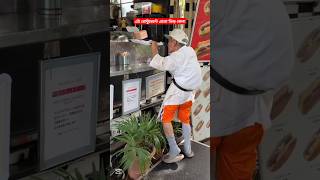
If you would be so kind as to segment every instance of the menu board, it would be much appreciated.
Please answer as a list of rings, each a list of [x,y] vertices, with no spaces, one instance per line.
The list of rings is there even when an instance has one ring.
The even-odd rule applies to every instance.
[[[203,81],[201,87],[194,92],[195,94],[195,100],[192,107],[192,115],[193,135],[194,140],[199,141],[205,140],[206,139],[210,137],[210,70],[209,66],[206,66],[202,67],[202,77]]]
[[[210,0],[198,0],[197,10],[195,20],[194,18],[194,22],[191,40],[191,47],[194,48],[197,54],[198,58],[199,61],[204,62],[210,62]]]
[[[130,79],[132,80],[127,80],[122,82],[122,114],[125,115],[131,113],[140,109],[141,88],[141,84],[142,80],[140,79]]]
[[[41,169],[46,169],[56,165],[94,151],[95,145],[96,127],[98,111],[99,80],[100,60],[100,53],[89,54],[48,60],[41,62],[41,111],[40,166]]]
[[[9,176],[9,164],[10,150],[9,152],[10,146],[10,117],[11,95],[11,81],[12,81],[9,75],[5,74],[0,74],[0,148],[0,180],[8,180]]]
[[[271,114],[273,125],[266,133],[260,148],[260,158],[261,176],[263,180],[281,180],[286,179],[291,180],[310,179],[319,179],[320,175],[320,90],[320,44],[318,43],[320,38],[320,18],[302,18],[292,21],[294,46],[295,46],[296,60],[294,69],[290,81],[276,92],[274,98],[274,102]]]
[[[164,72],[163,72],[147,77],[146,78],[146,99],[149,99],[160,94],[164,93],[165,91],[165,87],[166,73]]]

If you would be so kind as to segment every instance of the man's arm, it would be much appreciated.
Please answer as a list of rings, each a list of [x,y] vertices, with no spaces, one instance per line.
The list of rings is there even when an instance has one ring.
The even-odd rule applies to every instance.
[[[157,42],[153,41],[152,42],[151,47],[152,55],[152,59],[149,65],[154,68],[162,71],[166,71],[173,72],[175,68],[175,63],[174,59],[170,56],[163,57],[159,55],[158,47]]]

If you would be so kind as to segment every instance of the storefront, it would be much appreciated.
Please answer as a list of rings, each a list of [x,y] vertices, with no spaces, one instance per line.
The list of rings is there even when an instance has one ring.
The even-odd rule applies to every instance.
[[[0,56],[1,61],[0,66],[1,125],[0,180],[15,179],[28,179],[32,176],[44,179],[54,179],[58,177],[52,172],[62,167],[69,167],[73,172],[75,167],[83,174],[88,174],[92,172],[91,163],[95,164],[97,168],[101,166],[109,145],[106,137],[107,131],[105,118],[109,115],[107,107],[108,97],[107,93],[108,63],[107,59],[109,46],[108,39],[108,18],[104,13],[108,11],[104,1],[54,1],[22,1],[18,0],[12,1],[1,0],[0,5]]]
[[[210,19],[212,12],[209,0],[109,0],[52,0],[0,0],[0,180],[24,180],[35,179],[42,180],[71,179],[109,179],[116,180],[133,178],[137,179],[156,180],[166,179],[187,180],[199,179],[208,180],[214,176],[214,158],[210,154],[210,129],[214,120],[210,118],[210,71],[209,67],[211,58],[210,49]],[[320,7],[316,0],[283,0],[291,21],[296,61],[290,80],[275,93],[271,117],[273,125],[266,133],[258,150],[257,171],[253,178],[265,180],[319,179],[320,130],[319,99],[319,87]],[[180,28],[187,34],[190,40],[189,45],[195,50],[201,68],[202,82],[200,89],[194,90],[195,99],[191,110],[192,146],[195,156],[172,164],[166,164],[161,160],[168,150],[168,146],[159,117],[165,95],[173,79],[170,73],[154,69],[149,65],[152,55],[150,45],[151,39],[159,42],[159,55],[168,56],[167,40],[164,35],[176,28]],[[176,117],[173,123],[175,138],[180,146],[184,143],[181,124]],[[145,31],[144,38],[138,38],[134,32]]]
[[[171,82],[170,74],[153,69],[147,64],[151,57],[150,46],[145,44],[150,38],[161,42],[159,52],[164,56],[168,54],[164,35],[176,27],[181,27],[192,40],[190,44],[198,53],[203,75],[203,84],[196,92],[196,99],[192,111],[192,128],[193,136],[192,147],[196,154],[194,158],[185,160],[172,166],[166,166],[160,161],[167,148],[167,143],[163,142],[160,153],[155,154],[144,178],[151,179],[170,176],[179,179],[202,177],[209,180],[209,146],[205,143],[209,137],[210,122],[209,117],[210,109],[209,96],[209,52],[210,48],[209,21],[209,1],[129,1],[107,2],[98,0],[62,1],[45,0],[37,2],[17,0],[13,2],[2,0],[0,4],[0,58],[0,99],[1,125],[0,180],[50,179],[77,177],[110,179],[123,179],[128,173],[120,166],[121,158],[117,153],[125,148],[126,144],[114,140],[118,135],[123,134],[115,125],[134,117],[145,117],[148,121],[146,114],[157,117],[167,90]],[[133,18],[186,18],[185,23],[166,25],[137,25],[138,30],[147,30],[149,38],[136,42],[126,27],[134,25]],[[180,123],[174,123],[177,142],[183,143]],[[198,10],[203,14],[197,18]],[[110,19],[105,15],[110,12]]]
[[[192,108],[192,135],[193,139],[192,146],[196,154],[194,158],[181,160],[181,162],[168,165],[162,162],[162,156],[167,152],[168,148],[166,143],[161,147],[160,152],[156,152],[151,161],[151,165],[144,171],[143,179],[165,179],[169,178],[180,179],[193,179],[197,178],[206,179],[210,179],[210,154],[208,145],[204,143],[210,136],[210,76],[209,72],[210,48],[210,18],[208,8],[210,4],[209,1],[164,1],[135,1],[131,4],[127,1],[123,4],[117,0],[112,7],[114,9],[122,9],[118,22],[112,20],[114,26],[125,24],[123,27],[111,32],[110,52],[110,103],[114,112],[110,114],[111,142],[111,177],[116,179],[122,173],[127,175],[127,170],[123,171],[124,166],[121,165],[121,161],[132,163],[127,155],[119,152],[124,149],[130,151],[126,145],[127,141],[117,141],[117,136],[122,134],[121,130],[127,131],[124,134],[131,134],[134,138],[137,134],[127,132],[137,127],[127,129],[119,128],[118,124],[127,121],[132,121],[132,116],[143,119],[148,118],[153,121],[152,116],[158,119],[159,111],[161,110],[166,91],[171,83],[171,77],[170,73],[161,71],[154,69],[148,65],[152,57],[150,45],[148,45],[148,41],[155,40],[164,44],[159,46],[159,54],[165,57],[168,53],[166,44],[168,40],[163,36],[175,28],[181,27],[189,36],[191,40],[190,44],[196,51],[198,55],[198,59],[202,69],[203,81],[201,88],[194,91],[195,95],[195,101]],[[148,18],[151,22],[154,18],[187,18],[186,24],[143,24],[142,21]],[[148,37],[143,40],[135,40],[133,33],[128,32],[130,26],[147,31]],[[177,143],[183,143],[183,138],[181,132],[181,124],[177,118],[173,125]],[[130,167],[128,171],[130,175],[133,168]],[[160,131],[162,131],[161,125],[158,121]],[[138,21],[134,18],[145,18]],[[136,143],[140,139],[133,139]],[[164,21],[171,22],[167,19],[164,19]],[[145,115],[149,113],[150,117]],[[137,130],[137,133],[142,133]]]

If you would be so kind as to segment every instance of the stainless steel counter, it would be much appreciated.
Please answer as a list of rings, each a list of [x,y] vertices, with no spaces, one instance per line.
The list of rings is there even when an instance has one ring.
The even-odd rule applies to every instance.
[[[109,11],[106,6],[89,6],[85,7],[81,7],[64,9],[61,16],[48,16],[40,15],[36,13],[22,14],[6,14],[0,15],[0,48],[25,44],[48,41],[67,38],[79,36],[101,32],[108,30],[108,13]]]
[[[150,71],[154,70],[156,72],[154,73],[161,72],[149,66],[148,64],[141,63],[139,64],[135,64],[124,67],[116,66],[110,66],[110,77],[119,76],[119,75],[132,74],[141,72]]]

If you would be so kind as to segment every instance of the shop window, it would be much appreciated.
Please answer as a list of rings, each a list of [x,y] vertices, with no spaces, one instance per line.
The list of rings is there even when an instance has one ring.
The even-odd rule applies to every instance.
[[[126,14],[131,11],[133,10],[131,6],[133,5],[133,0],[110,0],[111,3],[116,4],[120,7],[120,13],[121,17],[126,17]]]
[[[186,3],[186,10],[185,11],[189,12],[190,10],[190,3]]]

